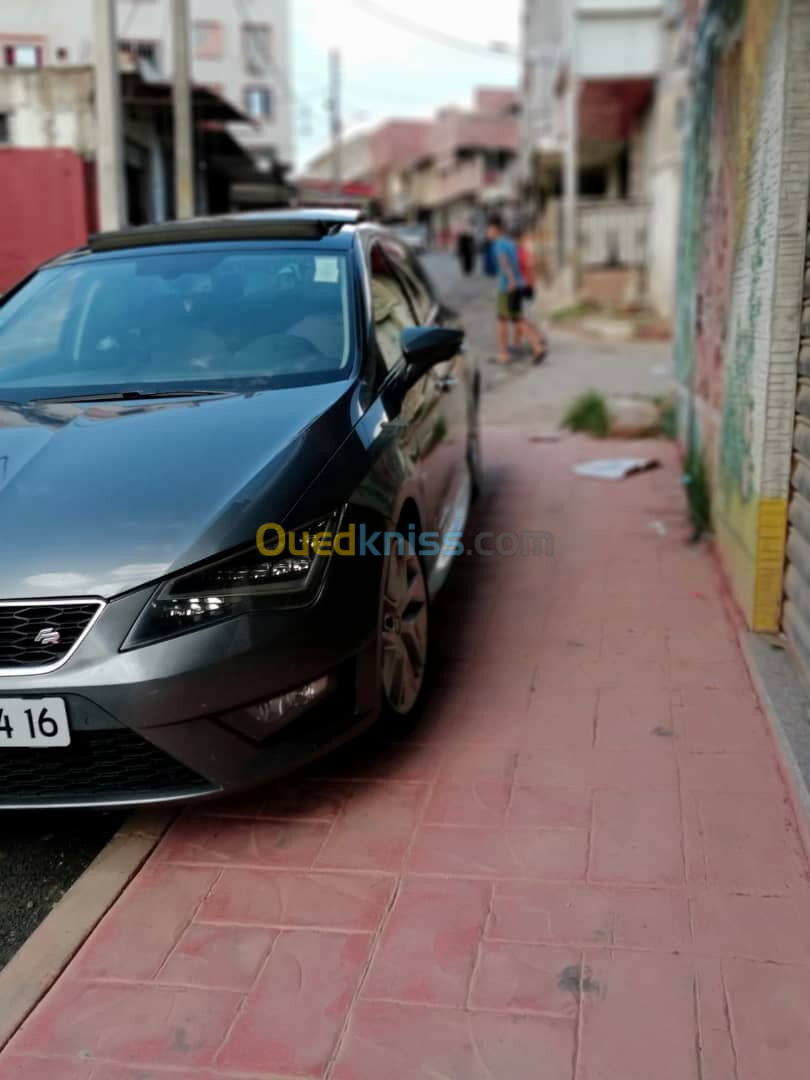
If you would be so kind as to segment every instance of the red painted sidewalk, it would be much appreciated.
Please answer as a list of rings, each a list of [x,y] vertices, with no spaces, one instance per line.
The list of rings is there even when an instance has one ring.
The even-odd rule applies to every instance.
[[[575,478],[569,466],[589,456],[635,449],[568,438],[559,444],[531,443],[527,432],[497,430],[487,440],[490,491],[473,525],[486,531],[540,529],[554,533],[553,557],[462,557],[435,612],[438,684],[424,722],[410,736],[378,747],[353,747],[307,774],[246,799],[187,812],[0,1058],[0,1080],[208,1080],[283,1077],[377,1080],[805,1080],[810,1073],[810,889],[808,865],[771,741],[723,606],[719,576],[708,553],[690,548],[674,448],[659,446],[666,468],[616,484]]]

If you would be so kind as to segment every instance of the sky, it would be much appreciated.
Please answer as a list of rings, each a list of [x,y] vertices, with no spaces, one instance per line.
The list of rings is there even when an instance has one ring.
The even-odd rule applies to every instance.
[[[518,46],[520,0],[407,0],[321,0],[292,0],[292,77],[289,91],[292,99],[296,170],[300,169],[329,142],[327,109],[328,50],[338,46],[342,57],[344,131],[351,132],[392,116],[430,117],[439,105],[469,105],[476,85],[516,86],[518,66],[515,58],[505,54],[465,51],[419,35],[379,17],[375,12],[382,11],[477,45],[488,46],[495,42]]]

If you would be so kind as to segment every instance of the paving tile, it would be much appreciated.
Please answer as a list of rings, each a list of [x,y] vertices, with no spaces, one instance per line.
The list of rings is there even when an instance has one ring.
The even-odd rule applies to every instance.
[[[472,743],[451,749],[445,758],[438,777],[438,785],[451,784],[461,786],[500,780],[511,781],[518,761],[518,751],[514,746]]]
[[[425,825],[418,829],[407,862],[408,867],[412,872],[461,876],[546,878],[564,880],[578,879],[584,877],[587,848],[587,834],[586,830],[560,829],[491,829]]]
[[[744,958],[766,962],[810,964],[810,891],[802,891],[792,896],[762,896],[726,893],[713,890],[697,893],[691,900],[692,919],[696,951],[711,956]]]
[[[187,815],[172,827],[156,852],[155,859],[160,862],[198,863],[225,866],[229,864],[304,868],[310,866],[329,832],[330,825],[324,822],[256,820],[252,819],[217,818],[200,815]]]
[[[398,896],[372,963],[363,991],[364,997],[393,999],[423,1004],[464,1005],[490,900],[491,885],[478,881],[407,877]]]
[[[774,755],[763,752],[757,753],[683,753],[678,755],[682,787],[687,791],[729,793],[743,793],[772,795],[778,798],[784,795],[785,790]]]
[[[90,1064],[65,1061],[58,1061],[51,1058],[37,1058],[18,1055],[4,1054],[0,1063],[0,1075],[5,1080],[93,1080]]]
[[[507,825],[518,827],[536,827],[590,828],[593,796],[589,789],[562,787],[537,787],[515,784],[512,790],[506,817]]]
[[[537,1080],[541,1066],[543,1080],[571,1080],[576,1025],[572,1021],[540,1016],[499,1014],[363,1001],[354,1012],[333,1073],[334,1080],[378,1080],[385,1077],[407,1080]]]
[[[199,911],[198,918],[207,922],[248,924],[271,927],[319,928],[352,931],[374,931],[379,924],[393,893],[394,879],[388,875],[373,873],[304,872],[244,869],[226,869]]]
[[[126,979],[149,979],[155,975],[217,879],[218,871],[210,868],[165,866],[153,863],[145,867],[102,921],[72,965],[70,974],[87,977],[112,977]]]
[[[700,1042],[701,1080],[740,1080],[736,1067],[735,1053],[731,1036],[728,1031],[709,1028],[701,1031]]]
[[[675,791],[632,791],[604,790],[595,792],[594,819],[589,874],[593,881],[671,886],[682,884],[684,880],[684,867],[679,795]]]
[[[683,959],[669,955],[618,950],[612,953],[595,951],[586,953],[587,982],[583,979],[583,1011],[578,1080],[700,1080],[696,1049],[697,1033],[695,1018],[694,973]]]
[[[655,613],[651,610],[646,621],[634,620],[626,621],[620,618],[606,619],[603,624],[601,651],[602,658],[608,660],[629,660],[645,667],[651,664],[661,664],[666,665],[670,658],[667,630],[659,621],[650,621],[649,616]]]
[[[504,746],[519,747],[524,742],[529,721],[525,713],[513,710],[506,712],[495,706],[461,706],[451,702],[435,701],[432,694],[425,714],[419,721],[418,735],[421,740],[431,741],[447,750],[464,743],[496,743]]]
[[[179,1071],[173,1069],[168,1071],[158,1066],[140,1065],[132,1068],[125,1066],[104,1063],[95,1066],[90,1080],[226,1080],[220,1074],[206,1070],[202,1072],[198,1070],[189,1071],[184,1069]],[[268,1076],[263,1076],[260,1080],[274,1080]],[[253,1078],[245,1078],[245,1080],[253,1080]]]
[[[497,779],[477,782],[467,786],[440,783],[436,785],[425,812],[423,820],[429,824],[498,826],[504,824],[509,804],[511,785],[509,781]]]
[[[300,1077],[321,1077],[336,1044],[369,954],[371,938],[366,936],[296,930],[282,932],[256,986],[247,1001],[217,1058],[217,1067],[223,1071],[270,1073]]]
[[[704,870],[709,883],[729,891],[748,890],[778,893],[805,886],[808,879],[806,860],[802,853],[793,812],[787,802],[765,796],[703,793],[685,795],[692,800],[696,812],[687,818],[687,839],[695,850],[702,853]],[[696,857],[694,869],[700,874],[700,866]]]
[[[752,701],[745,695],[722,694],[716,690],[685,695],[690,704],[682,705],[673,702],[672,716],[678,742],[684,749],[701,752],[733,751],[773,753],[772,744],[761,715]]]
[[[585,946],[626,947],[668,951],[684,950],[689,947],[690,937],[688,904],[685,895],[672,890],[633,888],[620,889],[590,886],[531,882],[498,882],[495,887],[491,915],[486,932],[488,937],[514,941]]]
[[[470,1007],[475,1008],[517,1012],[534,1012],[563,1017],[575,1018],[578,1011],[578,994],[571,989],[579,984],[581,955],[578,950],[556,946],[516,944],[506,942],[484,941],[482,945],[479,963],[472,984],[470,995]]]
[[[725,965],[732,1029],[737,1057],[737,1080],[761,1080],[772,1077],[782,1080],[806,1080],[810,1058],[810,1029],[807,1018],[807,1004],[810,999],[810,968],[758,963],[746,961],[730,961]]]
[[[95,1058],[109,1059],[123,1063],[174,1066],[185,1068],[210,1064],[230,1027],[242,999],[242,995],[228,991],[114,983],[85,983],[62,979],[10,1043],[11,1051],[47,1053],[62,1057],[88,1060]]]
[[[669,691],[654,691],[640,692],[632,687],[602,689],[599,695],[595,729],[595,745],[601,749],[624,750],[645,750],[660,740],[672,740],[674,735],[671,713],[671,696]]]
[[[442,762],[443,755],[434,742],[421,742],[411,739],[395,742],[384,742],[367,736],[364,741],[347,746],[312,765],[309,775],[315,778],[349,781],[409,781],[426,783],[434,780]]]
[[[261,927],[248,927],[193,924],[185,932],[158,975],[158,982],[202,987],[218,987],[245,992],[250,989],[267,957],[276,938],[277,931]]]
[[[594,725],[597,711],[598,691],[592,688],[567,685],[545,685],[538,683],[530,700],[525,745],[529,747],[571,747],[579,749],[590,749],[593,743]]]
[[[616,788],[662,790],[675,790],[678,782],[676,763],[669,745],[657,745],[642,751],[620,751],[597,749],[586,751],[570,748],[561,748],[525,751],[521,753],[515,775],[516,783],[540,786],[566,786],[586,788]]]
[[[423,785],[388,782],[381,784],[355,784],[345,805],[315,861],[316,866],[322,868],[361,869],[392,871],[398,870],[411,839],[427,790]]]
[[[345,793],[341,788],[303,775],[280,781],[270,789],[265,788],[243,795],[235,796],[210,804],[213,816],[305,818],[309,821],[333,821],[343,805]]]

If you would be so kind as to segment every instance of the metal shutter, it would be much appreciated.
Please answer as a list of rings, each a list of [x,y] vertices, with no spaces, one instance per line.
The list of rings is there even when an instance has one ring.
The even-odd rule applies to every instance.
[[[789,514],[783,628],[804,670],[805,675],[810,681],[810,222],[807,241],[799,365],[799,379],[794,430],[794,459]]]

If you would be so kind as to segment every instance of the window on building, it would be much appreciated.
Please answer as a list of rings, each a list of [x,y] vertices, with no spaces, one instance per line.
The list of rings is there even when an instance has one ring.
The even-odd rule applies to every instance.
[[[4,62],[6,66],[22,68],[36,68],[42,66],[43,60],[43,49],[41,45],[35,44],[21,44],[11,43],[3,45]]]
[[[223,46],[223,31],[222,24],[213,20],[195,20],[192,27],[192,38],[195,57],[206,59],[215,59],[221,57]]]
[[[154,41],[127,39],[121,39],[119,43],[119,51],[125,53],[134,61],[146,64],[153,74],[160,74],[160,46],[158,42]]]
[[[10,118],[8,113],[0,113],[0,145],[7,144],[10,142]]]
[[[242,41],[245,70],[251,74],[264,74],[269,70],[272,60],[272,33],[269,24],[245,23],[242,29]]]
[[[244,92],[244,105],[246,113],[254,120],[266,120],[271,118],[273,105],[270,87],[262,86],[247,86]]]

